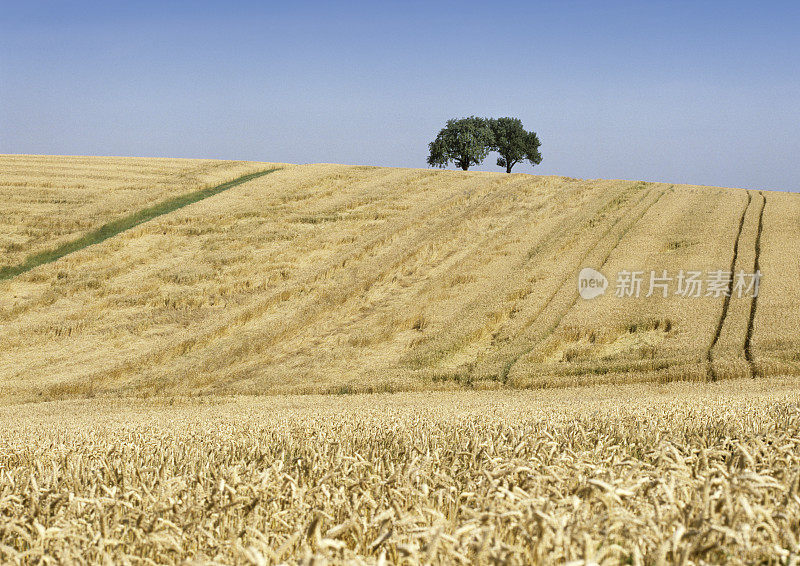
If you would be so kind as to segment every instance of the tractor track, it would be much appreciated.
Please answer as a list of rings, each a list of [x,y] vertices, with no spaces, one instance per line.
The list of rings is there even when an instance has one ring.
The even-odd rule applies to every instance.
[[[748,190],[746,204],[741,214],[736,237],[734,243],[732,257],[729,270],[731,276],[723,303],[722,309],[718,320],[712,340],[706,352],[706,357],[707,375],[711,381],[717,381],[719,376],[714,369],[713,364],[713,351],[719,341],[729,308],[732,293],[733,283],[733,275],[738,258],[740,241],[746,216],[752,202],[752,195]]]
[[[754,292],[751,303],[746,336],[744,344],[744,354],[750,368],[751,377],[756,378],[758,375],[752,351],[752,337],[754,329],[754,323],[757,307],[758,293]],[[754,274],[758,274],[760,270],[761,239],[763,231],[763,220],[766,203],[766,198],[762,191],[759,191],[762,201],[759,216],[756,240],[755,245]]]
[[[504,313],[504,320],[498,323],[488,322],[479,328],[460,336],[450,336],[450,344],[458,344],[454,348],[462,349],[493,327],[501,327],[508,319],[508,313]],[[544,247],[544,242],[551,242],[563,240],[567,237],[567,228],[571,217],[559,223],[541,238],[531,250],[539,249]],[[534,266],[538,266],[542,260],[529,251],[527,257],[522,259],[516,269],[523,275]],[[425,364],[436,364],[445,354],[440,350],[431,354],[425,354]],[[461,264],[471,257],[486,243],[497,240],[495,236],[487,238],[468,255],[461,260]],[[549,204],[556,198],[563,198],[563,194],[559,195],[554,194],[538,206],[534,214],[539,212],[545,206]],[[582,182],[572,182],[569,188],[572,193],[581,191],[586,188]],[[476,307],[473,303],[462,310],[459,316],[463,318],[469,317]],[[522,218],[514,221],[514,226],[521,224],[524,230],[527,226],[531,219]],[[502,289],[494,289],[492,294],[502,294],[508,285],[514,285],[504,280]],[[508,238],[508,233],[511,229],[509,224],[509,229],[504,230],[504,235]],[[601,209],[605,202],[596,208]]]
[[[531,352],[549,336],[553,333],[560,324],[566,314],[577,302],[576,296],[568,306],[534,343],[531,347],[512,357],[502,368],[499,379],[503,384],[507,384],[510,372],[519,359]],[[644,208],[628,226],[624,228],[603,258],[601,267],[606,263],[611,254],[625,236],[654,205],[668,192],[673,189],[672,185],[665,189],[649,204]],[[528,322],[526,327],[530,327],[548,308],[558,294],[574,279],[579,271],[573,270],[563,279],[561,283],[537,312]],[[617,226],[626,216],[621,214],[609,227],[598,240],[581,258],[579,263],[580,267],[594,251],[598,249],[600,242],[610,235]],[[655,191],[655,187],[651,187],[629,210],[633,210],[648,199]]]

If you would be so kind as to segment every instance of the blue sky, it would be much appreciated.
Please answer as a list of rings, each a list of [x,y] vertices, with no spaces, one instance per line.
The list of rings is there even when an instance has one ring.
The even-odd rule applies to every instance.
[[[0,153],[28,153],[200,157],[295,162],[329,162],[425,168],[427,145],[448,118],[470,115],[517,116],[540,136],[544,161],[535,168],[518,166],[515,171],[593,178],[626,178],[755,188],[800,190],[800,8],[796,2],[471,2],[130,2],[7,2],[0,17]],[[491,155],[479,169],[500,171]]]

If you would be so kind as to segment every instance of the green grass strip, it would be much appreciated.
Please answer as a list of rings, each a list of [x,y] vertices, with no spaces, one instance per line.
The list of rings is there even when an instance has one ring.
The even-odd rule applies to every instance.
[[[146,208],[137,211],[129,215],[110,222],[54,249],[45,251],[29,256],[19,265],[0,267],[0,280],[10,279],[41,265],[55,261],[69,254],[106,240],[136,226],[194,203],[277,170],[273,168],[248,174],[222,184],[183,194]]]

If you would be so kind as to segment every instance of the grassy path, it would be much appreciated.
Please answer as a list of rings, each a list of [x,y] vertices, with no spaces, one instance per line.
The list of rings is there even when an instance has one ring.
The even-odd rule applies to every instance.
[[[274,168],[244,175],[222,184],[197,190],[177,196],[110,222],[54,249],[42,252],[29,256],[20,264],[13,266],[5,266],[0,269],[0,281],[10,279],[41,265],[53,262],[69,254],[106,240],[136,226],[194,203],[277,170]]]

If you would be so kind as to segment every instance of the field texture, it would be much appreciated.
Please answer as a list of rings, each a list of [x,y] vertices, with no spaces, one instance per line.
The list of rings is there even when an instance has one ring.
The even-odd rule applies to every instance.
[[[61,401],[0,408],[0,561],[11,564],[223,564],[332,563],[463,564],[797,564],[800,551],[800,382],[767,378],[705,383],[641,384],[532,391],[439,392],[333,396],[228,398],[200,397],[139,401]]]
[[[28,257],[56,249],[61,245],[74,241],[107,223],[183,194],[219,184],[265,168],[265,163],[176,159],[156,159],[32,156],[0,156],[0,248],[4,252],[0,258],[0,276],[4,275],[3,270],[23,263]]]
[[[220,183],[276,167],[280,169],[159,216],[19,274],[0,279],[0,393],[3,399],[44,399],[112,393],[310,393],[462,388],[540,387],[640,381],[708,380],[794,374],[800,366],[797,312],[800,245],[800,195],[626,181],[328,165],[281,165],[249,162],[0,156],[0,244],[7,270],[82,238],[106,224]],[[680,297],[673,279],[669,294],[646,297],[650,274],[666,271],[674,280],[680,271],[763,272],[759,295]],[[610,281],[606,294],[588,302],[578,297],[577,276],[583,266],[600,270]],[[639,298],[614,296],[618,272],[640,270],[645,280]]]
[[[149,159],[0,156],[0,562],[12,564],[453,564],[799,564],[800,558],[800,335],[795,314],[799,306],[800,202],[799,195],[642,182],[347,166]],[[609,279],[605,294],[588,301],[578,295],[581,268],[593,268]],[[736,274],[762,272],[759,292],[737,292]],[[640,273],[643,287],[628,297],[621,273]],[[704,281],[702,292],[690,297],[684,274],[697,272]],[[711,273],[732,273],[712,291]]]

